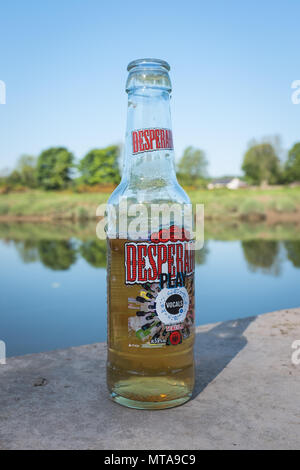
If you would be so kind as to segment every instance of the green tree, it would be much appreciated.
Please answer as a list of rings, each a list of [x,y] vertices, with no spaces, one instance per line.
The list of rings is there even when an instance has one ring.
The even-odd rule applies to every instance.
[[[280,178],[280,161],[272,144],[267,142],[264,142],[259,144],[255,144],[250,147],[245,154],[243,160],[242,169],[245,173],[246,179],[253,184],[260,184],[264,182],[271,184],[278,182]]]
[[[71,180],[71,170],[73,166],[74,157],[73,154],[63,147],[53,147],[44,151],[39,155],[37,165],[37,180],[39,185],[45,189],[62,189],[66,187]]]
[[[120,151],[118,146],[111,146],[101,149],[94,149],[88,152],[80,162],[78,168],[81,173],[81,177],[80,180],[85,184],[91,185],[105,183],[119,183],[120,179],[120,173],[118,163],[119,155]]]
[[[286,181],[291,182],[296,181],[300,181],[300,142],[298,142],[290,149],[288,153],[288,157],[285,166],[285,177]]]
[[[17,185],[21,185],[22,184],[22,180],[20,172],[16,170],[13,170],[6,179],[6,181],[8,184],[13,186]]]
[[[19,159],[17,165],[17,171],[20,173],[22,184],[30,188],[32,188],[36,187],[37,182],[36,173],[36,162],[37,164],[36,158],[30,155],[22,155]]]
[[[199,149],[189,146],[184,151],[183,155],[180,160],[177,166],[177,172],[179,180],[184,184],[194,184],[201,179],[205,178],[207,175],[207,170],[208,162],[206,158],[205,154],[203,150]]]

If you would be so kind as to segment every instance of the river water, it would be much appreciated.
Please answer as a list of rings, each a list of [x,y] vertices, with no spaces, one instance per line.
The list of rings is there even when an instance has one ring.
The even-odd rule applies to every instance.
[[[102,341],[106,340],[106,242],[97,240],[93,226],[77,226],[34,224],[0,224],[0,277],[1,283],[0,306],[0,340],[5,341],[8,356],[21,355]],[[196,274],[196,321],[198,325],[257,315],[274,310],[300,306],[300,240],[295,229],[268,231],[264,228],[258,230],[251,227],[243,231],[231,229],[230,234],[207,232],[205,246],[197,255]]]

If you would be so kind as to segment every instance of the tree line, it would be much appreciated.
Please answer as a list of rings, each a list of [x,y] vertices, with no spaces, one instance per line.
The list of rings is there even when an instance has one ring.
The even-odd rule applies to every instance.
[[[90,151],[81,159],[79,163],[75,163],[75,159],[74,154],[64,147],[53,147],[43,151],[37,158],[30,155],[22,155],[18,161],[16,168],[7,176],[1,178],[3,183],[14,187],[18,186],[24,186],[30,188],[41,188],[45,190],[58,190],[86,185],[91,186],[98,184],[118,184],[120,180],[120,172],[118,163],[120,151],[118,146],[113,145],[102,149],[94,149]]]
[[[269,141],[265,139],[260,142],[255,141],[251,141],[243,158],[242,169],[245,175],[245,179],[251,184],[259,185],[263,183],[272,184],[283,184],[296,182],[300,182],[300,142],[295,143],[288,151],[286,159],[283,161],[279,158],[280,150],[280,144],[278,138],[274,138]]]
[[[79,189],[87,189],[103,185],[117,185],[120,181],[121,177],[119,165],[120,147],[114,145],[107,147],[90,151],[76,164],[74,154],[64,147],[53,147],[43,151],[37,158],[30,155],[22,155],[18,161],[16,168],[7,175],[0,177],[0,186],[10,188],[22,187],[33,188],[41,188],[45,190],[60,190],[68,188]],[[249,184],[260,185],[264,183],[271,184],[284,184],[300,181],[300,142],[294,144],[288,152],[286,160],[282,162],[280,158],[280,151],[277,140],[251,141],[243,157],[242,167],[244,178]],[[177,165],[177,175],[180,183],[186,186],[199,187],[204,187],[209,179],[207,171],[208,163],[204,150],[189,146],[184,151]]]

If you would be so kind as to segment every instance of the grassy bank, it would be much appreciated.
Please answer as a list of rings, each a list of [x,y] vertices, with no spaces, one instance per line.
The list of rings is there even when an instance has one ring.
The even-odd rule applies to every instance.
[[[207,220],[241,220],[246,221],[288,222],[300,222],[300,188],[291,188],[284,187],[264,190],[256,189],[229,190],[225,189],[213,190],[197,190],[189,191],[189,195],[193,203],[203,203],[205,207],[205,215]],[[96,217],[96,209],[98,205],[107,201],[109,193],[80,193],[29,191],[22,193],[12,193],[0,195],[0,220],[26,220],[30,221],[49,220],[71,220],[76,221],[92,219]]]

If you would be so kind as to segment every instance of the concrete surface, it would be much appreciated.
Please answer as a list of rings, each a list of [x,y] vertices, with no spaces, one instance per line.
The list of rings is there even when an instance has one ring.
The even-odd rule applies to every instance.
[[[143,411],[124,408],[110,401],[105,387],[105,344],[91,345],[9,359],[7,365],[0,365],[0,449],[7,449],[174,449],[296,449],[300,447],[300,365],[293,365],[291,359],[293,342],[300,339],[300,308],[271,313],[256,317],[210,325],[198,328],[196,344],[197,382],[194,398],[182,407],[160,411]]]

